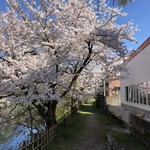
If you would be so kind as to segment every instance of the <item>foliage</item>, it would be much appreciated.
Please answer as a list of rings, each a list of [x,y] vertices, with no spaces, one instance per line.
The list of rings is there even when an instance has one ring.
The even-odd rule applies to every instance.
[[[121,5],[125,6],[128,2],[131,2],[135,0],[117,0],[118,4]]]
[[[7,0],[9,6],[6,12],[0,12],[0,43],[1,47],[0,64],[0,99],[7,101],[12,101],[17,104],[21,104],[27,107],[30,106],[36,108],[49,127],[56,122],[56,107],[58,102],[64,100],[64,97],[68,96],[72,98],[76,101],[83,98],[87,93],[90,93],[89,86],[94,84],[94,79],[97,75],[103,78],[110,77],[114,77],[115,73],[121,69],[120,64],[117,60],[123,60],[128,49],[124,45],[124,40],[134,41],[133,34],[136,29],[131,22],[122,25],[116,24],[117,18],[126,15],[121,9],[116,8],[112,8],[107,5],[106,0],[101,0],[99,4],[99,10],[95,10],[97,5],[96,1],[92,0],[87,1],[83,0],[37,0],[27,1],[29,0]],[[94,75],[94,67],[98,64],[103,67],[103,71],[98,74]]]
[[[36,107],[25,107],[22,105],[11,104],[10,106],[6,106],[6,107],[0,109],[0,117],[1,125],[0,123],[1,132],[1,136],[2,138],[0,139],[1,143],[2,141],[6,141],[10,140],[10,142],[13,138],[11,137],[17,137],[21,132],[24,133],[28,133],[30,137],[31,135],[32,137],[33,132],[38,132],[44,129],[44,122],[43,120],[35,108]]]

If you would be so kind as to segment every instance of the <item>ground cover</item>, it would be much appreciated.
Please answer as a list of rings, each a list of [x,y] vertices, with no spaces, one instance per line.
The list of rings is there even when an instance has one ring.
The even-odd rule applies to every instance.
[[[63,126],[59,127],[58,131],[57,136],[53,142],[49,145],[48,150],[106,150],[106,136],[109,135],[113,137],[117,142],[120,147],[125,150],[134,150],[132,149],[141,150],[146,150],[146,148],[138,141],[126,130],[120,126],[111,118],[107,115],[101,112],[93,106],[92,102],[91,101],[83,104],[80,108],[77,115],[69,122],[67,126]]]

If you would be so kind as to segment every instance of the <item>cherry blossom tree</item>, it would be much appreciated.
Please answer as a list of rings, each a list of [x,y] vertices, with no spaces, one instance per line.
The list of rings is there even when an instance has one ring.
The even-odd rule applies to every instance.
[[[122,6],[128,5],[126,4],[135,0],[117,0],[117,3],[120,5],[124,5]]]
[[[111,65],[115,62],[123,58],[125,53],[127,52],[127,48],[124,45],[125,40],[134,41],[133,34],[136,29],[131,22],[120,25],[116,23],[118,16],[126,16],[126,13],[122,13],[122,9],[112,8],[107,5],[106,0],[99,1],[99,10],[96,9],[97,5],[96,1],[88,0],[39,0],[40,1],[32,0],[6,0],[9,5],[6,12],[0,12],[0,43],[1,47],[0,66],[0,99],[4,99],[4,98],[17,104],[21,103],[26,106],[32,105],[36,108],[48,127],[57,122],[56,121],[56,107],[59,101],[63,100],[65,96],[70,95],[74,96],[76,93],[84,94],[83,82],[81,87],[80,84],[82,82],[88,81],[87,76],[85,74],[90,66],[101,65],[108,72],[102,74],[113,74],[120,65]],[[75,86],[76,83],[79,86]]]

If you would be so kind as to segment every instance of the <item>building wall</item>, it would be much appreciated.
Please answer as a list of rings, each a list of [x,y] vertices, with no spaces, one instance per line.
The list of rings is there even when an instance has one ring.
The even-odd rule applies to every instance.
[[[108,110],[112,113],[117,116],[120,116],[120,119],[130,126],[130,112],[124,109],[120,106],[116,106],[108,105]]]
[[[121,89],[120,94],[121,98],[121,102],[123,105],[124,106],[130,106],[134,107],[139,108],[140,112],[138,113],[142,112],[142,110],[150,111],[150,105],[146,104],[148,105],[138,103],[134,103],[134,102],[127,101],[126,96],[126,88],[124,87],[132,85],[137,85],[146,82],[150,81],[150,44],[149,44],[133,58],[125,65],[128,70],[128,72],[124,73],[121,74],[126,77],[122,78],[124,79],[121,79]],[[127,107],[126,108],[127,110]]]
[[[111,96],[112,97],[108,96],[106,98],[106,103],[113,106],[120,106],[121,105],[120,100],[120,95],[119,94],[115,94]]]
[[[115,95],[118,94],[119,91],[118,91],[120,87],[120,80],[115,80],[111,81],[111,83],[109,85],[109,95],[110,97],[114,95],[115,93]],[[117,90],[117,91],[116,92],[116,90]]]

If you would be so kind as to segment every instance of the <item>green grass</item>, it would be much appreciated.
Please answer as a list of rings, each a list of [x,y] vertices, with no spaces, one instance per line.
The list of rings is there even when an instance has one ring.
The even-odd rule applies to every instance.
[[[110,135],[117,141],[120,146],[124,147],[125,150],[134,150],[132,149],[139,150],[147,150],[143,144],[134,137],[128,132],[124,129],[114,120],[109,116],[99,111],[98,109],[94,108],[94,109],[95,114],[96,112],[97,118],[99,121],[101,125],[101,130],[98,132],[103,136]]]
[[[105,143],[106,141],[106,135],[111,135],[118,143],[118,144],[126,150],[147,150],[138,140],[129,133],[122,129],[120,125],[115,122],[111,117],[101,112],[93,106],[92,105],[93,100],[91,100],[89,101],[91,102],[87,101],[82,105],[81,106],[78,115],[76,116],[71,120],[67,126],[60,126],[58,129],[57,136],[51,144],[49,145],[48,150],[75,150],[76,148],[76,142],[79,138],[81,136],[85,134],[87,130],[90,130],[86,123],[87,116],[93,113],[95,114],[97,119],[99,123],[99,129],[97,129],[97,131],[100,137],[97,137],[100,139],[101,143]]]
[[[147,150],[147,148],[143,146],[143,144],[130,134],[126,133],[122,133],[117,132],[113,133],[113,137],[118,141],[120,145],[123,145],[121,146],[128,150],[134,150],[132,149],[141,150]]]
[[[75,143],[76,139],[77,139],[86,132],[87,128],[86,130],[85,121],[86,117],[81,114],[77,114],[77,116],[73,117],[69,123],[67,124],[69,125],[64,126],[60,126],[58,129],[56,137],[52,143],[48,146],[48,150],[71,150],[75,149]]]
[[[96,100],[94,98],[88,98],[90,99],[86,99],[84,102],[84,104],[88,104],[86,103],[91,104]]]
[[[66,109],[59,107],[58,108],[57,106],[56,111],[57,120],[61,119],[67,112],[69,112],[70,109],[68,108],[64,108]]]

